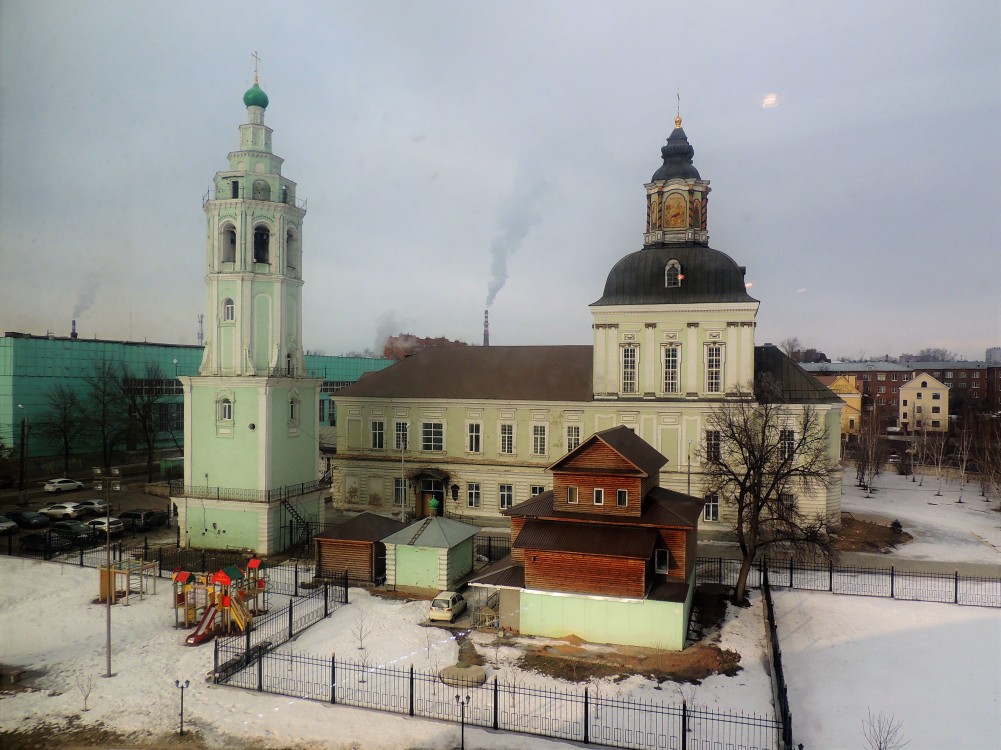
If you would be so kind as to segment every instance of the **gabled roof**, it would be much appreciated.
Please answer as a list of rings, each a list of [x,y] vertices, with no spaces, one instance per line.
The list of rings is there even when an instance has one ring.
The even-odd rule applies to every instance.
[[[654,528],[618,527],[601,524],[571,524],[562,522],[530,519],[524,525],[512,546],[513,549],[527,549],[637,559],[647,559],[651,557],[659,536]]]
[[[756,384],[765,375],[780,387],[776,399],[781,403],[838,403],[842,400],[828,388],[820,383],[778,348],[770,344],[755,347],[754,366],[754,380]]]
[[[363,541],[372,542],[379,541],[392,534],[405,528],[405,524],[398,520],[366,511],[343,523],[327,531],[315,535],[313,538],[352,541]]]
[[[554,492],[549,490],[503,511],[503,515],[515,517],[550,519],[561,521],[577,521],[619,526],[642,526],[660,528],[675,528],[696,529],[704,507],[704,501],[687,495],[660,487],[655,487],[644,497],[642,512],[639,517],[610,514],[582,513],[567,512],[554,510]],[[580,524],[573,524],[572,529],[582,528]]]
[[[628,427],[622,425],[592,434],[575,449],[550,466],[549,471],[556,471],[573,462],[574,458],[587,450],[590,445],[597,441],[603,442],[635,467],[646,477],[656,476],[662,466],[668,463],[668,459]]]
[[[519,589],[524,588],[524,566],[514,562],[512,556],[509,554],[481,570],[477,577],[469,580],[468,584],[472,586],[480,585],[501,588],[514,588]]]
[[[592,347],[584,345],[570,346],[486,346],[439,347],[426,349],[383,370],[371,373],[337,392],[334,398],[347,397],[527,400],[544,401],[592,401]]]
[[[446,549],[454,547],[478,533],[479,527],[440,517],[433,516],[416,522],[382,539],[383,543],[421,547],[442,548]]]

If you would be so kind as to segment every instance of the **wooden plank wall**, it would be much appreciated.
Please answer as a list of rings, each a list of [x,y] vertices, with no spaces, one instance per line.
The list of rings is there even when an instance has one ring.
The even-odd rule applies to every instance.
[[[374,577],[374,543],[360,541],[328,539],[316,539],[318,554],[318,568],[321,575],[342,575],[346,569],[350,578],[360,581],[372,581]]]
[[[525,556],[525,587],[530,589],[641,598],[645,595],[645,560],[594,556],[536,550],[529,550]]]

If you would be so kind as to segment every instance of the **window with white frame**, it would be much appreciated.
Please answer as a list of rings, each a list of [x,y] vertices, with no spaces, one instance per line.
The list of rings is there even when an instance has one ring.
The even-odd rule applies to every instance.
[[[568,504],[578,504],[578,486],[567,486],[567,500]]]
[[[235,320],[235,305],[233,300],[229,298],[226,298],[223,304],[223,320],[229,322]]]
[[[233,417],[233,408],[232,401],[228,398],[222,398],[219,403],[218,419],[225,421],[232,421]]]
[[[394,425],[394,450],[406,450],[409,448],[408,441],[409,431],[407,422],[396,421]]]
[[[574,450],[580,445],[581,439],[581,429],[579,425],[567,425],[567,438],[566,442],[567,452]]]
[[[681,359],[680,355],[681,351],[680,346],[667,346],[663,348],[664,358],[664,374],[663,389],[665,393],[672,394],[680,393],[680,363]]]
[[[421,423],[421,448],[423,451],[436,452],[442,451],[444,446],[443,439],[443,423],[438,421],[431,421]]]
[[[482,425],[479,423],[469,423],[467,426],[467,452],[474,453],[481,453],[481,435]]]
[[[499,453],[506,454],[514,454],[514,424],[501,424],[499,427],[500,432],[499,449]]]
[[[532,428],[533,432],[532,451],[533,455],[540,456],[546,455],[547,449],[547,425],[534,424]]]
[[[371,423],[371,448],[376,449],[382,449],[386,446],[384,442],[385,424],[383,420],[373,420]]]
[[[530,489],[530,495],[535,496],[543,493],[547,490],[544,485],[532,485]]]
[[[628,490],[624,489],[617,489],[616,494],[616,505],[619,507],[628,507]]]
[[[500,509],[504,509],[512,507],[514,494],[513,485],[509,484],[500,484],[498,489],[499,493],[499,505]]]
[[[724,353],[724,344],[707,344],[705,348],[705,389],[706,393],[722,393]]]
[[[712,493],[705,496],[704,512],[703,517],[705,521],[719,521],[719,498],[718,494]]]
[[[669,550],[665,548],[657,548],[655,551],[655,571],[658,573],[668,573],[670,566],[670,559]]]
[[[481,488],[480,483],[467,483],[467,507],[472,508],[479,508],[481,505]]]
[[[318,418],[320,423],[323,424],[326,422],[326,413],[327,403],[328,403],[326,399],[318,399]]]
[[[665,267],[665,288],[674,288],[681,287],[684,276],[681,269],[680,263],[675,259],[671,259]]]
[[[638,355],[638,346],[632,345],[626,345],[621,347],[621,392],[627,394],[638,393],[637,377]]]
[[[721,436],[719,430],[705,430],[705,456],[707,461],[719,461],[721,458]]]
[[[604,504],[604,492],[603,488],[594,488],[593,493],[594,505],[598,506]]]
[[[407,486],[405,478],[394,478],[394,500],[396,505],[402,506],[406,504],[407,496]]]
[[[779,437],[779,447],[780,455],[783,460],[787,460],[793,457],[795,449],[795,437],[794,430],[790,429],[781,429]]]

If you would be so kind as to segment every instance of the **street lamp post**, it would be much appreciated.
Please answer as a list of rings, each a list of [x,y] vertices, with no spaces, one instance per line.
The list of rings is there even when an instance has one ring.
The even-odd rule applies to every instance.
[[[463,700],[459,694],[455,694],[455,700],[460,709],[460,750],[464,750],[464,720],[466,707],[470,703],[471,697],[467,694]]]
[[[186,679],[182,683],[179,679],[175,681],[175,685],[180,691],[180,724],[179,735],[184,736],[184,691],[190,686],[190,681]]]
[[[691,455],[692,439],[689,437],[688,444],[687,473],[687,493],[690,497],[691,493]]]
[[[26,446],[28,431],[28,424],[27,415],[22,404],[17,404],[21,414],[21,419],[19,449],[19,460],[18,499],[19,505],[25,505],[27,501],[25,489],[25,474]]]

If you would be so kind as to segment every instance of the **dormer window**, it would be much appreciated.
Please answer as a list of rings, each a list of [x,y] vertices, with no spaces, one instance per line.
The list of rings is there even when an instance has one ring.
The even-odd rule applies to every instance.
[[[672,259],[665,268],[665,287],[670,288],[681,287],[683,278],[684,278],[679,261]]]

